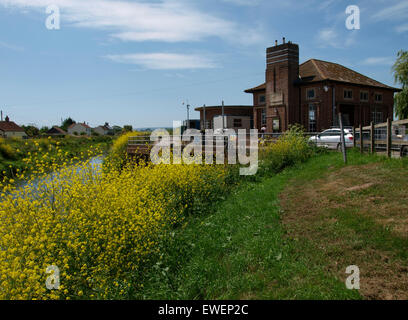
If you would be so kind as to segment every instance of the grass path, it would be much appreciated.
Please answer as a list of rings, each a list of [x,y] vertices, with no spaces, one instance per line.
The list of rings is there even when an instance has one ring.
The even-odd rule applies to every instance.
[[[339,276],[328,268],[331,262],[324,250],[319,250],[313,240],[302,236],[301,232],[293,236],[287,233],[287,228],[281,221],[285,215],[280,206],[279,195],[288,185],[297,185],[299,176],[303,182],[308,180],[312,181],[324,175],[330,169],[342,167],[341,156],[334,153],[320,156],[296,168],[289,169],[278,175],[257,182],[245,183],[216,208],[213,213],[204,217],[189,217],[183,227],[173,232],[168,242],[163,246],[167,251],[152,273],[147,274],[143,282],[145,286],[144,295],[135,298],[154,299],[361,299],[360,293],[346,289],[344,281],[347,275]],[[360,165],[374,160],[367,157],[360,157],[355,154],[350,157],[352,162]]]

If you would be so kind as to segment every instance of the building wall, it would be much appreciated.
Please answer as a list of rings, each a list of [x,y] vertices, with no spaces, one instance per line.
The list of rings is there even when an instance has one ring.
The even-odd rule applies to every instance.
[[[317,131],[321,131],[329,128],[333,126],[333,91],[332,86],[334,86],[336,94],[335,100],[336,104],[336,114],[339,107],[343,114],[349,114],[351,122],[350,125],[359,126],[360,122],[364,126],[368,126],[374,120],[372,113],[374,111],[382,113],[382,118],[381,122],[385,122],[388,117],[393,118],[394,93],[389,90],[378,88],[367,87],[351,84],[352,85],[329,82],[324,83],[317,83],[301,86],[301,123],[309,132],[309,104],[315,104],[317,113]],[[307,91],[310,89],[315,89],[316,97],[313,99],[307,99]],[[344,96],[344,90],[351,90],[353,93],[353,99],[346,99]],[[368,92],[368,101],[364,101],[360,100],[360,91]],[[375,102],[375,94],[382,94],[383,98],[382,102]],[[325,93],[324,86],[329,86],[329,91]],[[342,120],[345,121],[344,115]]]
[[[226,116],[247,116],[251,118],[252,120],[253,116],[253,107],[226,107],[228,106],[224,107],[224,112]],[[206,111],[207,129],[213,129],[213,118],[217,116],[222,115],[222,109],[220,108],[207,108]],[[204,129],[204,111],[200,109],[201,128]]]
[[[291,106],[289,106],[289,110],[293,110],[292,118],[288,120],[288,125],[295,124],[301,124],[308,132],[310,127],[309,116],[309,105],[313,103],[316,107],[316,118],[317,116],[316,130],[320,132],[333,126],[333,105],[332,86],[335,87],[336,96],[335,100],[336,104],[336,108],[340,106],[346,107],[346,113],[352,112],[354,120],[352,124],[357,127],[361,122],[363,126],[368,126],[373,120],[373,111],[382,113],[382,123],[389,117],[393,120],[394,93],[390,90],[379,88],[367,87],[351,84],[345,84],[330,82],[317,83],[305,84],[298,87],[298,92],[295,98],[299,99],[300,94],[300,104],[293,101]],[[260,129],[261,127],[261,118],[262,106],[254,104],[254,127]],[[344,89],[353,90],[353,99],[344,99]],[[360,101],[360,91],[368,92],[368,101]],[[311,99],[307,99],[307,92],[310,88],[315,90],[315,98]],[[278,112],[271,112],[272,107],[268,107],[269,115],[268,119],[277,115],[282,108],[278,108]],[[375,102],[375,94],[383,94],[383,102]],[[267,131],[271,133],[272,127],[271,119],[267,123]],[[329,92],[324,91],[324,86],[329,86]],[[263,92],[257,92],[254,96],[264,94]]]
[[[26,134],[25,132],[15,132],[9,131],[3,132],[5,131],[0,131],[1,135],[6,138],[15,138],[22,139],[28,136]]]
[[[87,128],[81,124],[78,123],[73,126],[74,127],[68,128],[68,133],[72,135],[74,135],[74,132],[77,132],[79,136],[81,133],[85,133],[86,135],[90,135],[91,133],[91,129],[89,128]]]
[[[93,129],[92,130],[96,133],[100,135],[106,135],[108,134],[108,130],[106,130],[103,128],[99,126],[100,127],[97,127]]]

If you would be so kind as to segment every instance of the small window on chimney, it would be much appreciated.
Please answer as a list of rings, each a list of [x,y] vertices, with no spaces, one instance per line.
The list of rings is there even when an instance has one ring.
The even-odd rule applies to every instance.
[[[360,91],[360,100],[362,101],[366,101],[366,102],[368,101],[369,93],[366,91]]]
[[[351,90],[346,90],[348,89],[344,90],[344,99],[348,99],[349,100],[353,99],[353,91]]]
[[[315,89],[308,89],[307,92],[307,99],[309,100],[314,99],[316,95],[315,94]]]
[[[265,96],[266,95],[260,95],[259,98],[259,104],[265,104],[266,99]]]

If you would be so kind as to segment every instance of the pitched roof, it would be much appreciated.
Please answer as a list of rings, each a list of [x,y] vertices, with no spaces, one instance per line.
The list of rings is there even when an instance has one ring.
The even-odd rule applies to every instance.
[[[246,108],[251,108],[252,110],[253,106],[251,105],[225,105],[224,107],[225,109],[236,108],[241,108],[245,109]],[[209,109],[220,109],[222,108],[221,104],[220,106],[208,106],[204,107],[208,110]],[[202,106],[200,107],[195,108],[195,111],[199,111],[203,110],[203,108]]]
[[[92,129],[90,128],[92,127],[90,127],[85,123],[75,123],[71,124],[68,128],[69,129],[75,126],[76,125],[81,125],[85,127],[86,128]]]
[[[64,131],[64,130],[57,126],[53,126],[50,130],[47,131],[47,134],[51,134],[55,133],[55,132],[60,134],[65,135],[68,133]]]
[[[342,82],[361,85],[366,86],[377,87],[387,89],[396,90],[400,90],[384,84],[350,69],[339,64],[316,59],[311,59],[300,65],[299,70],[300,76],[303,81],[310,82],[315,82],[327,80]]]
[[[255,91],[265,90],[266,88],[266,83],[265,83],[263,84],[262,84],[256,87],[245,90],[245,92],[250,93],[254,92]]]
[[[310,59],[299,66],[299,72],[301,80],[301,83],[310,83],[324,81],[328,80],[360,85],[388,89],[396,91],[400,91],[400,89],[394,88],[377,81],[339,64],[316,59]],[[250,93],[257,91],[266,89],[266,83],[253,88],[245,90],[245,92]]]
[[[15,123],[11,121],[0,121],[0,130],[6,132],[24,132],[24,129],[19,126]]]

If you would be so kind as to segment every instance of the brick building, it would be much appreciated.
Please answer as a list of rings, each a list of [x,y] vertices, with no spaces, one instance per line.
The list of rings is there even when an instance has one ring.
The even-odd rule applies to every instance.
[[[236,118],[235,122],[237,126],[231,126],[235,129],[247,128],[244,124],[242,120],[239,124],[239,117],[245,118],[249,117],[250,121],[249,127],[252,128],[253,126],[253,116],[254,112],[253,110],[253,106],[243,105],[238,105],[232,106],[224,106],[224,117],[234,117]],[[206,126],[204,126],[204,107],[195,108],[195,110],[200,112],[200,123],[201,121],[200,128],[214,129],[214,118],[222,115],[222,106],[206,106],[205,109]]]
[[[384,122],[388,117],[393,118],[394,100],[394,93],[401,90],[386,85],[338,64],[314,59],[308,60],[299,66],[299,45],[283,40],[283,44],[268,48],[266,52],[266,83],[244,91],[253,94],[253,111],[254,127],[259,129],[263,126],[267,127],[267,132],[285,131],[292,124],[300,124],[310,132],[318,132],[333,126],[338,126],[337,111],[341,111],[343,115],[343,125],[348,126],[369,125],[371,121],[375,123]]]

